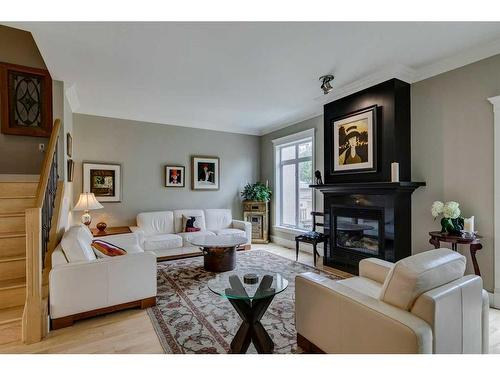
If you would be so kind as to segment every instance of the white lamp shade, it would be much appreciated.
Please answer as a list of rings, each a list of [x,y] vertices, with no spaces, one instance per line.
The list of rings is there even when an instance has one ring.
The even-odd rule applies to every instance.
[[[97,200],[94,194],[95,193],[81,193],[79,199],[77,203],[73,209],[75,211],[82,211],[99,209],[103,208],[103,207]]]

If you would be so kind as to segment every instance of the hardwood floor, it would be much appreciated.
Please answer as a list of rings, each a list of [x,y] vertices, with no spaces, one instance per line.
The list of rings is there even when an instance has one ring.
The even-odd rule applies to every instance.
[[[77,322],[74,326],[50,332],[42,342],[30,345],[25,345],[15,339],[11,342],[0,344],[0,353],[86,353],[90,354],[97,353],[164,353],[149,318],[145,310],[127,310]],[[500,310],[490,309],[490,353],[500,353]],[[267,245],[254,245],[253,249],[264,249],[295,261],[295,250],[289,249],[273,244]],[[299,256],[299,262],[313,266],[312,254],[301,252]],[[341,271],[322,266],[322,259],[316,264],[326,272],[330,272],[344,277],[349,275]]]

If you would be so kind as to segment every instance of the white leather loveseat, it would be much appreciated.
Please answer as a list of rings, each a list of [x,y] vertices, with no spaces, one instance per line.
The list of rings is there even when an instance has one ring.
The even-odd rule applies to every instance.
[[[141,247],[146,251],[150,251],[156,254],[159,259],[167,259],[173,257],[196,255],[201,254],[200,249],[190,244],[189,240],[196,236],[208,235],[212,236],[223,235],[240,235],[248,239],[244,249],[249,249],[251,242],[251,223],[233,219],[230,209],[183,209],[182,210],[147,212],[138,214],[136,219],[137,221],[137,226],[131,228],[133,232],[139,234],[140,242]],[[183,226],[184,219],[193,216],[197,218],[196,224],[201,230],[196,232],[185,232]]]
[[[305,273],[296,277],[296,324],[298,344],[307,351],[320,351],[328,353],[488,353],[488,295],[482,288],[482,279],[474,275],[464,276],[466,260],[463,256],[448,249],[437,249],[415,255],[399,261],[395,264],[373,258],[362,260],[359,265],[359,276],[339,281],[335,281],[314,273]]]
[[[64,234],[61,243],[57,246],[52,255],[52,268],[49,275],[50,301],[50,313],[52,329],[56,329],[71,325],[76,320],[126,308],[135,307],[145,308],[156,304],[157,285],[156,274],[156,256],[149,252],[144,252],[139,245],[138,235],[133,233],[120,235],[107,236],[100,239],[113,244],[125,250],[127,254],[119,256],[102,258],[96,258],[91,246],[93,235],[85,225],[79,225],[71,228]]]

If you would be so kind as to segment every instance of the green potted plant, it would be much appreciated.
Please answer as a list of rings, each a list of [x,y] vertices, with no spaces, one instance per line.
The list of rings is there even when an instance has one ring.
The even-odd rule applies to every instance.
[[[253,184],[247,183],[241,193],[241,195],[245,201],[267,202],[270,200],[272,193],[271,189],[267,185],[261,182],[257,182]]]

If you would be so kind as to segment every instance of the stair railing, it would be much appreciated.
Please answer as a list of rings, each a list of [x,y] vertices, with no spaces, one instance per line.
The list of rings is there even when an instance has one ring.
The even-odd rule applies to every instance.
[[[49,240],[49,236],[56,197],[58,183],[57,162],[57,146],[59,133],[61,125],[60,120],[56,118],[43,162],[36,194],[34,207],[26,209],[26,299],[22,322],[22,334],[23,342],[28,343],[40,342],[48,330],[48,302],[42,292],[43,284],[42,270],[44,266]]]

